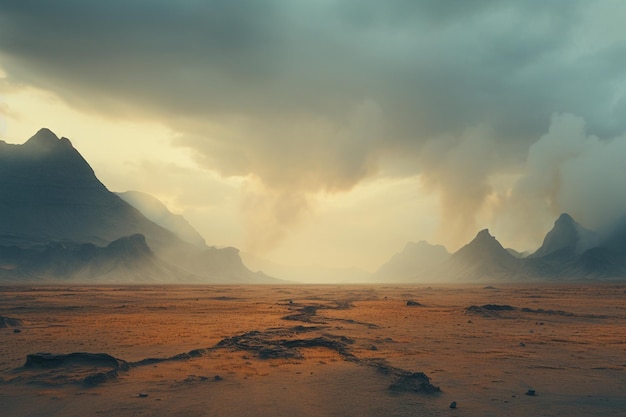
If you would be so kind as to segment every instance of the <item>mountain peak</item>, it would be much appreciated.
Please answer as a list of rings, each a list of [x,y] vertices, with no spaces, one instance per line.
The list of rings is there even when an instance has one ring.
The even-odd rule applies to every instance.
[[[60,139],[50,129],[46,128],[41,128],[36,134],[26,141],[24,145],[30,148],[50,149],[52,147],[58,145]]]
[[[575,220],[568,214],[563,212],[555,222],[555,225],[560,224],[572,224],[572,225],[576,224]]]
[[[516,273],[518,266],[518,260],[505,249],[502,246],[496,238],[490,234],[488,229],[482,229],[472,241],[453,254],[448,265],[449,271],[454,276],[461,276],[466,279],[475,279],[496,278],[509,275]]]
[[[495,237],[494,237],[490,234],[488,229],[484,229],[480,231],[479,231],[475,239],[495,239]]]
[[[541,247],[531,257],[540,257],[552,254],[558,252],[563,255],[572,256],[580,253],[592,246],[596,239],[595,233],[585,228],[579,224],[567,213],[562,213],[555,222],[553,228],[547,233]]]
[[[479,231],[476,236],[467,246],[475,246],[493,248],[501,248],[500,244],[495,237],[490,234],[488,229],[484,229]]]
[[[483,257],[484,256],[511,256],[502,246],[496,238],[490,234],[488,229],[482,229],[472,241],[457,251],[455,255],[466,256],[473,258],[477,256]]]

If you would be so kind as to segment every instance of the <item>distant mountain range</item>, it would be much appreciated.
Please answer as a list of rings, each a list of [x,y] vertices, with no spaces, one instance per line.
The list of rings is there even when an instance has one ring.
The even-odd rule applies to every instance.
[[[237,248],[219,248],[207,246],[202,236],[181,216],[172,213],[156,198],[140,192],[112,193],[100,182],[87,162],[66,138],[59,138],[48,129],[42,129],[23,145],[13,145],[0,141],[0,282],[165,283],[276,283],[280,281],[261,272],[253,272],[245,266]],[[538,250],[528,255],[504,248],[485,228],[470,242],[452,255],[442,246],[431,245],[425,242],[409,243],[373,274],[362,271],[318,268],[309,272],[308,278],[316,281],[353,282],[444,282],[473,283],[477,282],[588,281],[626,279],[626,218],[609,232],[600,233],[584,228],[565,212],[557,219]],[[249,263],[291,278],[306,273],[298,268],[281,266],[248,256]]]
[[[67,138],[59,138],[48,129],[42,129],[24,144],[14,145],[0,141],[0,280],[41,280],[103,282],[155,282],[236,283],[269,283],[277,281],[265,274],[252,272],[242,263],[237,249],[208,247],[201,236],[183,219],[173,214],[153,197],[137,193],[123,194],[124,199],[108,190],[97,178],[93,170]]]
[[[404,252],[396,255],[376,273],[380,281],[425,282],[444,281],[470,283],[475,282],[584,281],[626,279],[626,222],[621,226],[616,228],[603,239],[599,233],[587,229],[579,224],[569,215],[564,213],[557,219],[538,250],[527,256],[503,247],[486,229],[479,232],[473,240],[453,254],[445,256],[439,247],[424,243],[408,245]],[[424,258],[429,260],[428,268],[424,268]]]

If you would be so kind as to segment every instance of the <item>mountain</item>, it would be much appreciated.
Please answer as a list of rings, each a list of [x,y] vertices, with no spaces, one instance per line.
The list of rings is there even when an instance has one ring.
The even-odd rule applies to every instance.
[[[172,232],[182,240],[197,246],[206,246],[205,240],[189,223],[183,216],[172,213],[160,200],[148,194],[137,191],[128,191],[121,193],[115,193],[121,198],[139,211],[150,220],[164,228]]]
[[[613,279],[622,277],[626,277],[626,219],[623,219],[608,235],[599,245],[583,252],[581,255],[567,265],[564,274],[572,276],[581,276],[588,279]]]
[[[454,253],[446,263],[439,270],[447,279],[466,282],[492,280],[518,279],[522,261],[512,255],[491,235],[486,228],[478,233],[476,237],[469,243]]]
[[[594,281],[621,278],[626,277],[626,220],[621,227],[615,228],[606,239],[601,240],[596,232],[587,229],[578,224],[570,215],[563,213],[555,222],[553,227],[546,235],[540,248],[528,257],[518,257],[510,250],[504,249],[496,239],[486,229],[479,232],[475,239],[455,253],[451,257],[439,271],[440,276],[448,280],[468,282],[479,281],[549,281]]]
[[[42,129],[22,145],[12,145],[0,142],[0,201],[0,244],[16,244],[21,245],[44,244],[53,241],[70,241],[105,245],[123,236],[138,233],[143,234],[152,248],[168,246],[178,238],[172,233],[150,221],[135,209],[105,187],[98,179],[89,165],[66,138],[59,138],[48,129]]]
[[[394,255],[388,262],[383,265],[375,272],[374,277],[378,280],[387,282],[394,281],[412,281],[428,279],[432,278],[435,268],[441,265],[449,259],[450,255],[446,248],[440,245],[432,245],[424,241],[417,242],[408,242],[403,251]]]
[[[157,258],[179,270],[186,276],[200,276],[208,283],[222,283],[237,282],[266,283],[275,281],[266,275],[252,272],[244,266],[235,248],[217,248],[185,242],[174,233],[150,220],[138,210],[110,191],[100,182],[89,165],[67,138],[59,138],[48,129],[41,129],[23,145],[13,145],[0,141],[0,224],[0,247],[30,250],[57,244],[72,246],[86,244],[104,247],[119,239],[132,235],[143,235],[148,248],[152,250]],[[149,280],[149,268],[145,276]]]
[[[563,257],[573,257],[581,254],[586,250],[598,245],[598,237],[596,233],[583,227],[569,215],[563,212],[555,222],[553,228],[547,233],[541,246],[538,250],[528,257],[538,258],[558,253]]]
[[[198,279],[171,266],[156,257],[147,245],[143,235],[136,234],[115,240],[105,247],[99,247],[90,243],[52,243],[45,245],[27,248],[13,247],[0,247],[0,278],[14,281],[33,280],[50,281],[85,281],[103,283],[185,282]]]
[[[403,252],[397,254],[373,275],[377,281],[397,280],[410,282],[439,281],[472,283],[470,282],[503,281],[517,282],[524,281],[592,281],[620,279],[626,277],[626,218],[601,240],[598,233],[585,228],[578,223],[569,215],[564,212],[555,222],[553,227],[546,235],[540,248],[532,254],[527,256],[511,249],[505,249],[487,229],[480,231],[472,241],[450,256],[442,247],[437,248],[424,242],[407,244]]]

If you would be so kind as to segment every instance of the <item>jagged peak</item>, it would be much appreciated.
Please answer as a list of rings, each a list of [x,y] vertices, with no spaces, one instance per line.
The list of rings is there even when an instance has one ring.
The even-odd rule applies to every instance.
[[[574,219],[567,213],[562,213],[555,222],[555,226],[557,224],[561,224],[565,223],[570,224],[574,224],[576,223]]]
[[[531,257],[540,257],[548,255],[552,253],[559,252],[563,255],[567,255],[571,256],[582,253],[583,251],[592,247],[597,244],[597,238],[596,233],[583,227],[578,223],[567,213],[562,213],[554,223],[553,227],[546,235],[541,246]]]
[[[469,243],[459,250],[457,253],[466,251],[481,250],[487,250],[491,251],[493,250],[506,252],[506,251],[495,237],[490,234],[488,229],[483,229],[477,233],[476,237]]]
[[[30,146],[48,146],[56,144],[59,140],[59,137],[48,128],[41,128],[36,134],[26,141],[25,145]]]
[[[24,147],[31,152],[47,152],[58,149],[72,149],[73,147],[69,139],[65,137],[60,138],[48,128],[42,128],[34,135],[24,143]]]
[[[491,239],[495,240],[495,237],[493,236],[489,233],[489,229],[483,229],[476,234],[475,240]]]

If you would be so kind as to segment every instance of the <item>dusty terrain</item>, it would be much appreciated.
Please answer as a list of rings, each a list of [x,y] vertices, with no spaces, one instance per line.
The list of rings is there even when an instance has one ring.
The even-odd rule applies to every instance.
[[[0,287],[0,409],[3,416],[505,416],[624,416],[626,401],[626,285],[575,286],[528,286],[485,287],[409,286],[249,286],[168,287]]]

